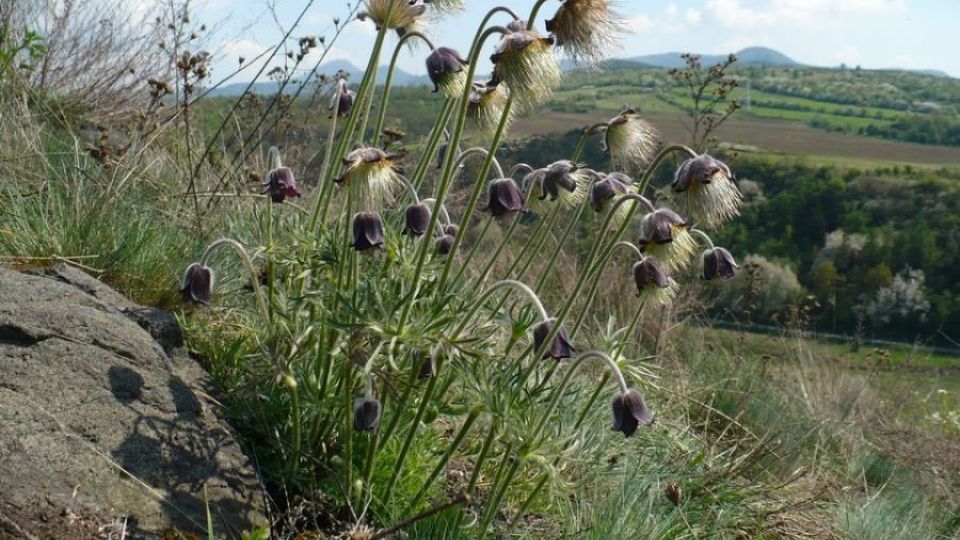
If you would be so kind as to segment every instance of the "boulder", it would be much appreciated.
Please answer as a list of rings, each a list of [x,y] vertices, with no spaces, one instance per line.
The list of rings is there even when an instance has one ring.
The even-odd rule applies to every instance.
[[[205,536],[207,509],[212,516],[215,537],[231,537],[266,524],[262,489],[252,465],[220,413],[215,390],[203,369],[181,349],[183,337],[173,317],[161,311],[136,305],[97,280],[71,267],[61,266],[27,274],[0,268],[0,538],[55,538],[158,537],[177,530]]]

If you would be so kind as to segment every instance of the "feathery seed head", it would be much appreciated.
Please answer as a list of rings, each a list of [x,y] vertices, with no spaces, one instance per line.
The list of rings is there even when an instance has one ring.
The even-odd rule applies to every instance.
[[[734,175],[726,164],[709,155],[705,154],[687,160],[678,168],[671,186],[682,209],[700,227],[715,228],[739,215],[742,202],[742,196],[736,184]]]
[[[457,98],[463,95],[465,85],[467,81],[464,68],[467,64],[466,60],[461,57],[457,51],[446,47],[439,47],[429,54],[426,60],[427,71],[431,81],[434,85],[434,92],[442,91],[448,98]]]
[[[657,147],[657,134],[655,129],[648,123],[640,117],[634,109],[626,108],[618,115],[609,121],[605,132],[604,149],[611,157],[616,168],[632,173],[640,172],[652,156]]]
[[[365,147],[350,152],[343,160],[344,170],[341,176],[334,181],[340,184],[356,190],[357,199],[366,208],[380,209],[392,202],[395,194],[403,185],[397,174],[395,161],[396,155],[387,153],[377,148]]]
[[[641,220],[639,230],[639,243],[642,250],[646,253],[661,260],[668,273],[684,268],[697,249],[696,242],[689,232],[686,221],[674,212],[670,210],[661,208],[644,216]]]
[[[493,133],[498,126],[504,113],[509,96],[508,92],[504,86],[496,83],[485,83],[473,82],[468,107],[468,117],[476,126],[489,134]],[[509,128],[515,118],[514,110],[512,107],[506,121],[505,128]]]
[[[562,78],[557,58],[552,47],[554,38],[545,38],[533,30],[523,30],[505,34],[491,60],[494,64],[494,80],[504,83],[521,106],[527,110],[541,103],[550,95]]]
[[[417,24],[426,11],[426,7],[413,1],[405,0],[364,0],[365,11],[358,14],[357,18],[363,21],[369,18],[375,23],[378,29],[383,26],[400,31],[406,31]]]
[[[633,275],[638,291],[637,296],[658,305],[667,305],[678,291],[678,284],[667,273],[659,262],[651,257],[645,257],[633,265]]]
[[[546,30],[556,37],[557,45],[566,55],[577,63],[595,64],[605,59],[618,47],[618,34],[623,33],[625,29],[621,23],[622,17],[611,9],[611,2],[607,0],[564,0],[552,19],[546,20]]]

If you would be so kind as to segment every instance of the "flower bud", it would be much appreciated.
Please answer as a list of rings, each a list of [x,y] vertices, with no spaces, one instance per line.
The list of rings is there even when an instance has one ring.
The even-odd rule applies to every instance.
[[[429,207],[422,203],[409,205],[405,212],[405,226],[402,234],[410,234],[418,237],[424,235],[427,231],[431,218],[431,211]]]
[[[613,423],[612,430],[621,432],[627,437],[632,436],[639,425],[649,426],[654,423],[654,418],[639,393],[634,390],[629,390],[625,393],[620,393],[612,400],[613,418]]]
[[[703,268],[703,276],[705,280],[728,279],[734,276],[736,271],[739,267],[731,253],[726,249],[722,247],[717,247],[704,251],[702,256]]]
[[[455,98],[462,96],[467,79],[464,68],[467,64],[466,60],[461,57],[457,51],[446,47],[440,47],[432,51],[426,60],[427,73],[435,88],[433,92],[442,91],[448,97]]]
[[[445,234],[436,240],[437,253],[441,255],[446,255],[450,253],[452,249],[455,239],[455,237],[451,235]]]
[[[681,503],[683,498],[682,489],[679,483],[674,481],[671,481],[667,483],[665,490],[665,495],[668,500],[675,506],[679,506]]]
[[[447,235],[456,236],[459,231],[459,227],[455,224],[448,224],[443,227],[443,232]]]
[[[542,358],[551,358],[558,360],[572,357],[576,350],[569,341],[566,331],[561,327],[550,345],[544,353]],[[537,351],[541,349],[547,337],[552,330],[555,324],[555,320],[551,319],[543,322],[536,325],[533,330],[534,342],[534,350]]]
[[[333,111],[336,107],[338,117],[345,117],[349,115],[352,109],[356,97],[356,93],[349,89],[346,79],[340,78],[338,80],[328,106],[328,110]]]
[[[360,252],[368,253],[376,250],[382,247],[385,242],[383,226],[381,218],[379,214],[375,212],[358,212],[353,219],[353,241],[350,246]]]
[[[369,396],[364,398],[355,400],[354,419],[354,426],[357,431],[375,431],[379,425],[381,414],[381,405],[379,401]]]
[[[492,181],[488,188],[488,197],[486,209],[495,217],[499,217],[511,215],[522,210],[525,204],[525,197],[513,179],[509,178],[501,178]]]
[[[215,274],[212,268],[198,263],[192,263],[187,268],[181,282],[181,293],[184,301],[200,303],[206,305],[210,302],[215,281]]]
[[[711,156],[705,154],[686,160],[678,169],[671,185],[684,212],[691,217],[698,226],[709,228],[715,228],[739,215],[742,202],[742,196],[735,182],[734,176],[727,165]]]

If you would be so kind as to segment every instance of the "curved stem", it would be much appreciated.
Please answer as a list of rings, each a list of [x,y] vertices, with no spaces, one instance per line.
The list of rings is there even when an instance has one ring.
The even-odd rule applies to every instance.
[[[538,14],[541,7],[545,4],[547,0],[538,0],[533,7],[529,18],[527,22],[527,29],[532,30],[535,24],[535,20]]]
[[[460,153],[455,163],[454,170],[458,170],[469,157],[478,154],[485,157],[489,156],[490,152],[486,149],[479,147],[472,147]],[[504,178],[503,171],[498,161],[494,156],[490,160],[496,174],[498,178]]]
[[[644,256],[640,249],[634,244],[628,241],[622,240],[615,243],[614,247],[625,247],[630,249],[637,255],[638,259],[643,259]]]
[[[325,145],[323,161],[321,165],[320,174],[318,178],[318,183],[320,191],[311,213],[309,230],[313,231],[316,229],[321,217],[321,209],[323,209],[324,221],[327,207],[326,201],[330,195],[333,182],[327,180],[333,149],[333,144],[335,137],[338,120],[340,113],[340,101],[339,96],[335,96],[334,107],[332,111],[330,127]],[[335,91],[339,93],[339,89]]]
[[[707,244],[709,249],[715,249],[715,245],[711,239],[706,233],[699,229],[695,228],[690,228],[690,232],[704,239]]]
[[[440,211],[446,225],[451,224],[450,216],[445,206],[441,204],[439,205],[436,204],[436,199],[432,198],[428,198],[423,200],[422,202],[430,205],[432,209],[436,209],[439,206]]]
[[[627,393],[629,389],[618,365],[607,355],[601,351],[593,350],[580,354],[571,364],[560,383],[554,390],[547,408],[533,433],[532,439],[535,440],[539,437],[548,420],[577,369],[586,361],[592,359],[600,359],[607,363],[615,375],[617,383],[622,393]]]
[[[527,241],[524,245],[506,276],[512,276],[516,279],[522,279],[531,265],[536,260],[536,256],[540,251],[551,236],[550,232],[555,225],[560,215],[560,205],[554,205],[551,211],[545,219],[542,219],[538,226],[530,236],[529,239],[536,239],[535,242]],[[526,259],[521,266],[520,262]],[[512,274],[516,269],[516,275]]]
[[[480,232],[474,241],[474,245],[461,264],[459,269],[452,282],[458,282],[465,273],[474,256],[483,242],[494,220],[488,218],[485,222]]]
[[[406,42],[413,38],[418,38],[424,41],[432,51],[436,48],[431,40],[423,34],[417,31],[407,31],[398,41],[395,47],[387,73],[383,89],[378,120],[375,133],[372,136],[371,146],[378,147],[384,125],[387,106],[391,90],[393,77],[399,54]]]
[[[480,274],[475,280],[473,287],[480,287],[486,279],[503,250],[509,243],[513,236],[513,234],[521,219],[520,213],[517,213],[513,218],[509,226],[503,233],[501,239],[493,253],[488,260]],[[472,250],[470,255],[471,257],[476,250]],[[464,268],[469,260],[464,262]],[[490,218],[491,222],[494,219]]]
[[[402,184],[407,188],[409,192],[412,196],[414,204],[420,204],[420,200],[416,189],[410,181],[404,176],[398,174],[397,177]]]
[[[588,140],[589,136],[599,131],[601,128],[605,129],[609,126],[608,122],[601,122],[589,126],[584,129],[579,139],[571,158],[571,162],[576,163],[579,159],[585,147],[586,141]]]
[[[688,146],[681,144],[672,144],[665,147],[653,158],[648,166],[644,171],[640,179],[635,183],[639,185],[638,193],[643,194],[648,186],[654,172],[668,155],[674,152],[682,152],[688,154],[689,157],[696,157],[700,155]]]
[[[282,166],[280,153],[278,148],[275,146],[271,146],[268,151],[269,157],[270,169],[277,169]]]
[[[479,299],[467,313],[453,333],[454,339],[460,334],[480,308],[497,290],[507,287],[512,287],[526,294],[538,311],[543,321],[548,321],[550,318],[543,305],[536,293],[525,284],[515,280],[500,280],[495,283],[483,293]]]
[[[260,314],[264,324],[269,324],[271,319],[264,296],[259,283],[259,273],[255,268],[247,251],[240,243],[235,240],[227,238],[221,238],[208,245],[201,256],[200,264],[204,266],[208,266],[208,261],[213,251],[219,247],[224,246],[232,247],[239,256],[250,274],[252,287],[257,301]]]
[[[512,178],[518,171],[523,170],[527,171],[528,174],[534,172],[535,170],[531,165],[524,163],[517,163],[511,167],[507,176],[508,177]]]

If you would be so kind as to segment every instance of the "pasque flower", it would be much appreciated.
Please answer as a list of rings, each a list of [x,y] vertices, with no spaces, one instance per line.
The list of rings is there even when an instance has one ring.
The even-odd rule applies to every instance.
[[[402,233],[420,237],[427,232],[432,215],[430,208],[426,204],[420,203],[412,204],[406,208],[405,215],[405,226]]]
[[[338,117],[345,117],[349,115],[352,109],[356,97],[356,93],[348,87],[346,79],[341,77],[337,81],[328,106],[328,110],[332,111],[336,110]]]
[[[661,208],[647,214],[641,219],[639,245],[644,252],[660,260],[668,272],[684,268],[697,248],[697,244],[689,233],[686,221],[673,211]]]
[[[592,207],[597,212],[607,211],[617,199],[631,190],[632,179],[624,173],[613,172],[602,176],[599,181],[593,183],[590,190]],[[630,208],[630,204],[621,204],[615,208],[616,213],[610,221],[609,227],[617,230],[628,216]]]
[[[452,98],[457,98],[463,95],[464,87],[467,81],[467,77],[464,68],[467,64],[466,60],[462,58],[458,52],[450,48],[440,47],[431,52],[426,59],[427,74],[434,85],[434,92],[442,91],[445,96]]]
[[[454,235],[445,234],[436,239],[436,245],[437,253],[441,255],[446,255],[450,253],[452,249],[455,239]]]
[[[546,38],[534,31],[525,29],[505,34],[495,53],[490,57],[494,65],[494,81],[503,82],[520,105],[526,108],[537,105],[547,98],[561,79],[560,66],[552,48],[554,42],[553,38]]]
[[[702,255],[703,271],[703,276],[705,280],[729,279],[734,276],[736,271],[739,267],[731,253],[726,249],[722,247],[716,247],[705,250]]]
[[[735,182],[735,178],[728,166],[710,155],[704,154],[687,160],[678,168],[671,186],[683,212],[687,215],[700,227],[715,228],[739,215],[742,202],[741,193]]]
[[[536,199],[540,201],[559,201],[563,206],[572,207],[584,202],[591,183],[591,179],[599,177],[599,173],[583,167],[568,160],[562,160],[553,163],[542,169],[538,169],[527,175],[524,179],[525,183],[534,182],[536,187]]]
[[[654,419],[651,413],[640,394],[634,390],[629,390],[626,392],[621,392],[614,398],[612,403],[613,417],[613,423],[612,430],[621,432],[627,437],[632,436],[636,431],[639,425],[649,426],[654,423]]]
[[[633,275],[638,291],[637,296],[660,305],[667,305],[675,294],[678,288],[677,284],[667,273],[658,261],[651,257],[644,257],[633,265]]]
[[[354,428],[359,431],[372,431],[376,430],[380,423],[382,406],[377,399],[370,397],[365,397],[354,401]]]
[[[370,147],[363,147],[350,152],[343,160],[344,170],[340,177],[335,180],[339,184],[355,189],[359,201],[364,207],[377,209],[382,208],[391,202],[395,194],[402,185],[402,181],[398,178],[395,161],[396,155],[385,152],[381,149]]]
[[[288,197],[295,198],[299,198],[301,195],[291,169],[282,165],[280,155],[279,149],[274,146],[269,149],[270,160],[272,169],[267,174],[267,179],[265,183],[261,184],[261,193],[269,193],[271,200],[275,203],[281,203]]]
[[[618,47],[617,35],[625,31],[620,21],[624,19],[612,10],[610,0],[563,0],[553,18],[546,20],[546,30],[556,38],[557,46],[568,56],[576,62],[596,63],[602,60]]]
[[[468,105],[468,118],[479,128],[491,134],[497,128],[503,116],[509,96],[508,92],[504,86],[494,82],[483,83],[474,81]],[[512,107],[505,121],[505,129],[509,127],[516,116]]]
[[[558,360],[573,357],[575,350],[570,342],[565,329],[561,327],[551,343],[544,353],[542,358],[552,358]],[[534,342],[534,350],[540,350],[544,344],[546,339],[554,327],[556,322],[553,318],[541,322],[535,326],[533,330]]]
[[[380,215],[375,212],[358,212],[353,219],[353,241],[350,246],[360,252],[368,253],[376,250],[382,247],[385,242],[383,225]]]
[[[488,187],[486,210],[494,217],[502,217],[512,215],[522,210],[525,204],[525,198],[522,192],[513,179],[509,178],[502,178],[491,181]]]
[[[374,21],[378,29],[383,26],[402,32],[408,31],[417,25],[426,11],[426,5],[418,4],[416,0],[364,0],[365,10],[356,15],[358,19],[363,20],[369,18]]]
[[[623,110],[620,114],[608,121],[605,133],[604,148],[610,155],[615,167],[630,173],[636,173],[640,172],[652,156],[657,146],[657,135],[652,126],[642,119],[634,109],[628,108]]]
[[[195,262],[188,266],[181,281],[181,293],[184,301],[194,302],[206,305],[210,302],[215,281],[215,274],[212,268]]]

